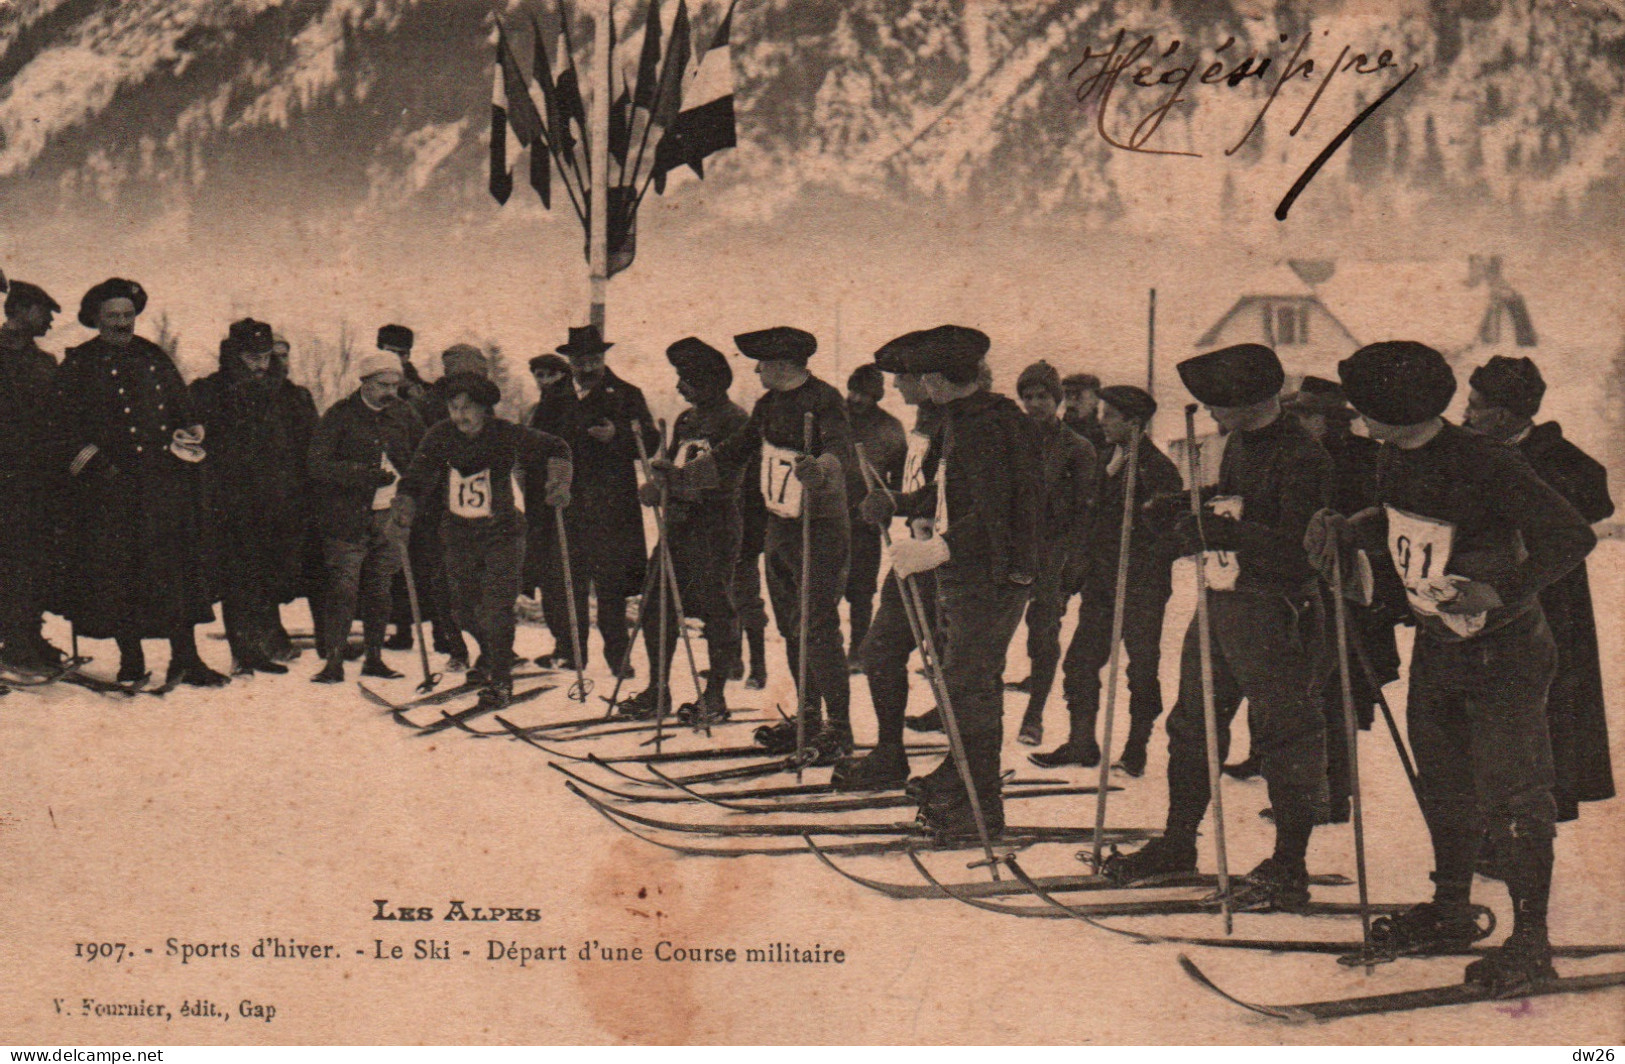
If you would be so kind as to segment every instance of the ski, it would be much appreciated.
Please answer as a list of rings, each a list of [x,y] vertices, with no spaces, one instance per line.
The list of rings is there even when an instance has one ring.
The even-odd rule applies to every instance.
[[[1213,888],[1217,882],[1216,876],[1203,874],[1185,874],[1160,877],[1125,889],[1102,875],[1079,874],[1041,878],[1033,881],[1050,893],[1176,888],[1183,887]],[[822,863],[842,877],[876,892],[900,900],[943,899],[952,897],[944,890],[929,885],[890,883],[861,876],[833,863],[827,856],[829,847],[822,847],[808,839],[809,848]],[[1019,894],[1030,888],[1017,881],[979,881],[953,885],[953,890],[965,897],[982,898]],[[1311,881],[1328,886],[1344,886],[1353,882],[1344,876],[1333,874],[1312,877]]]
[[[467,721],[495,711],[500,707],[487,706],[477,702],[474,706],[453,713],[441,710],[441,719],[420,727],[416,734],[420,736],[431,736],[452,728],[464,728]],[[555,684],[543,684],[512,694],[503,709],[529,701],[556,688]]]
[[[891,794],[904,792],[902,787],[872,792],[840,792],[829,782],[707,792],[710,797],[729,799],[756,799],[826,795],[845,793]],[[627,781],[651,788],[674,789],[655,779],[634,775],[616,766],[597,759],[590,759],[594,764]],[[1013,777],[1002,780],[1005,788],[1028,787],[1065,786],[1070,782],[1061,777],[1037,777],[1021,778]],[[693,782],[687,778],[679,778],[685,783]]]
[[[1183,953],[1178,958],[1181,967],[1194,982],[1222,998],[1244,1009],[1285,1022],[1306,1023],[1363,1015],[1377,1015],[1428,1008],[1589,991],[1625,985],[1625,971],[1562,977],[1537,983],[1512,995],[1503,995],[1488,987],[1464,982],[1385,994],[1342,998],[1295,1004],[1269,1004],[1247,1001],[1220,988]]]
[[[694,800],[686,795],[655,791],[644,794],[634,794],[614,789],[575,773],[555,762],[549,761],[548,766],[568,779],[618,800],[637,803],[646,802],[661,804],[691,804]]]
[[[133,698],[144,690],[146,684],[150,679],[150,673],[146,673],[138,680],[128,683],[121,683],[88,675],[76,669],[69,669],[58,678],[58,682],[79,686],[97,693]]]
[[[358,686],[366,699],[396,716],[397,721],[411,727],[419,726],[403,720],[400,715],[417,708],[444,704],[469,693],[475,693],[487,685],[483,682],[465,681],[453,687],[421,696],[402,703],[395,702],[368,688],[364,682],[358,681]],[[510,679],[515,681],[550,676],[557,670],[515,672]]]
[[[50,666],[40,673],[30,673],[8,668],[0,670],[0,681],[8,687],[17,688],[45,687],[57,682],[70,672],[89,662],[90,658],[67,658],[58,664]]]
[[[660,781],[701,802],[732,812],[750,814],[775,813],[837,812],[916,807],[919,803],[900,791],[817,801],[761,802],[736,801],[723,795],[707,794],[662,773],[654,766],[648,766],[648,771]],[[1068,795],[1094,795],[1097,789],[1092,786],[1062,786],[1049,788],[1026,788],[1005,794],[1007,799]]]
[[[618,735],[649,733],[657,729],[653,721],[605,729],[600,731],[578,731],[565,735],[547,734],[551,742],[573,742],[588,741]],[[663,726],[668,735],[703,732],[707,728],[717,728],[764,723],[765,718],[754,717],[711,722],[704,726],[668,722]],[[487,733],[494,735],[509,734],[505,731]]]
[[[567,781],[565,786],[576,796],[614,815],[648,828],[669,831],[726,836],[757,837],[802,837],[807,835],[868,836],[900,836],[927,838],[931,835],[912,821],[886,824],[777,823],[688,823],[661,820],[626,810],[611,808]],[[1041,826],[1014,826],[1006,829],[1008,834],[1034,840],[1071,841],[1092,836],[1091,829]],[[1143,829],[1115,829],[1107,833],[1116,840],[1149,838],[1156,833]]]

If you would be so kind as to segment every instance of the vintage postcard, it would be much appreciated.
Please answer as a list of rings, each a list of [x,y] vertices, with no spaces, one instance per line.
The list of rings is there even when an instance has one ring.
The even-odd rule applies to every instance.
[[[0,3],[0,744],[0,1041],[21,1047],[208,1044],[1615,1044],[1625,1040],[1625,813],[1614,793],[1625,757],[1625,549],[1613,500],[1625,461],[1625,14],[1605,0],[1001,0],[6,0]]]

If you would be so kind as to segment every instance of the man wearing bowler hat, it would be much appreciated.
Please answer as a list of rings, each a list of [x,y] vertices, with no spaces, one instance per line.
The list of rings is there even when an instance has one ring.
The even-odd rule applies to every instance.
[[[572,386],[560,396],[555,428],[547,429],[566,441],[574,462],[573,501],[565,516],[582,653],[587,656],[588,593],[595,595],[605,658],[611,668],[620,671],[628,650],[627,598],[641,592],[646,574],[646,548],[636,472],[639,455],[635,434],[642,433],[645,449],[652,453],[658,448],[658,435],[642,392],[607,368],[604,356],[615,345],[605,342],[596,326],[570,327],[568,342],[554,349],[569,361]],[[566,638],[554,653],[568,655],[574,643]],[[559,599],[558,615],[568,614]],[[563,594],[562,578],[554,594]]]
[[[1553,975],[1547,920],[1557,811],[1545,703],[1559,657],[1541,605],[1541,594],[1581,564],[1597,540],[1583,516],[1536,474],[1516,450],[1442,419],[1457,384],[1442,354],[1413,341],[1388,341],[1364,347],[1338,365],[1342,386],[1381,448],[1377,512],[1353,523],[1330,509],[1316,515],[1304,544],[1311,561],[1324,575],[1339,558],[1345,572],[1358,572],[1357,544],[1371,557],[1387,556],[1418,628],[1410,668],[1407,721],[1423,811],[1434,849],[1434,899],[1397,915],[1373,921],[1372,941],[1395,952],[1454,953],[1483,937],[1469,898],[1481,837],[1492,843],[1515,910],[1513,932],[1503,944],[1467,966],[1466,979],[1510,995]],[[1362,580],[1345,589],[1366,598]]]
[[[1217,487],[1198,516],[1185,512],[1165,539],[1173,557],[1201,554],[1206,573],[1212,637],[1212,682],[1221,760],[1228,745],[1229,725],[1243,697],[1258,728],[1253,739],[1269,789],[1276,827],[1275,852],[1230,887],[1237,910],[1301,909],[1309,900],[1305,856],[1312,829],[1327,818],[1325,723],[1315,691],[1324,659],[1315,575],[1301,551],[1309,519],[1330,501],[1331,459],[1295,420],[1284,415],[1279,397],[1285,374],[1273,349],[1243,343],[1179,362],[1178,372],[1189,391],[1228,434]],[[1179,696],[1169,716],[1168,810],[1164,835],[1131,855],[1113,854],[1101,871],[1127,884],[1157,874],[1195,871],[1197,834],[1209,807],[1210,785],[1205,743],[1204,683],[1197,624],[1193,618],[1182,652]]]

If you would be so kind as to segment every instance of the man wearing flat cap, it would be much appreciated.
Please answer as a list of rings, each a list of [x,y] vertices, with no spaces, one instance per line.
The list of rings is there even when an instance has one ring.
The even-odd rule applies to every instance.
[[[1174,557],[1201,554],[1206,575],[1212,636],[1211,677],[1222,758],[1227,747],[1231,720],[1244,698],[1258,727],[1252,738],[1268,788],[1276,826],[1275,852],[1231,886],[1236,910],[1301,909],[1309,900],[1305,856],[1312,829],[1327,818],[1325,724],[1318,698],[1324,632],[1312,617],[1318,589],[1300,546],[1310,518],[1329,503],[1332,475],[1330,458],[1296,421],[1283,413],[1279,396],[1285,374],[1274,351],[1260,344],[1226,347],[1180,362],[1177,370],[1190,393],[1228,434],[1215,494],[1207,499],[1200,517],[1184,512],[1165,540]],[[1168,812],[1164,835],[1131,855],[1114,855],[1102,871],[1123,882],[1197,869],[1196,838],[1211,798],[1205,743],[1204,679],[1195,620],[1188,629],[1181,660],[1179,697],[1169,716]]]
[[[1554,796],[1559,822],[1577,819],[1579,802],[1606,800],[1615,796],[1597,633],[1586,565],[1584,561],[1540,593],[1540,601],[1557,648],[1558,664],[1547,698],[1547,715],[1555,772]],[[1558,421],[1534,424],[1545,392],[1545,382],[1532,359],[1495,356],[1472,373],[1466,414],[1467,426],[1517,448],[1541,479],[1566,499],[1592,525],[1614,514],[1605,468],[1566,437]]]
[[[571,366],[571,388],[561,395],[553,432],[568,444],[574,463],[573,502],[566,515],[580,647],[588,658],[588,591],[596,598],[598,622],[606,663],[619,673],[628,656],[627,598],[640,593],[646,577],[646,547],[636,472],[639,455],[635,433],[642,434],[645,448],[652,453],[660,442],[642,392],[605,366],[606,353],[615,345],[604,341],[596,326],[570,327],[568,342],[555,349]],[[567,615],[562,577],[553,587],[554,616]],[[556,645],[555,655],[570,655],[573,644],[567,637]]]
[[[856,461],[845,405],[838,390],[810,373],[807,366],[818,345],[812,334],[787,325],[735,335],[737,351],[756,362],[756,373],[768,391],[756,402],[746,426],[691,463],[699,477],[714,462],[719,473],[741,469],[746,477],[758,471],[768,515],[765,539],[766,576],[774,614],[785,641],[790,673],[799,678],[800,653],[806,652],[808,689],[800,693],[807,715],[804,727],[809,747],[822,763],[832,763],[851,751],[853,743],[849,714],[849,677],[837,613],[849,559],[850,533],[846,486]],[[770,751],[782,753],[796,749],[796,726],[790,722],[757,730],[757,741]],[[804,508],[811,522],[811,561],[807,588],[806,647],[800,645],[800,608],[803,576],[802,523]],[[811,449],[804,439],[804,417],[811,414],[814,428]],[[825,728],[820,704],[829,716]]]
[[[483,684],[479,704],[488,709],[505,709],[512,697],[514,603],[520,592],[526,542],[527,509],[542,505],[565,509],[571,504],[571,464],[568,446],[558,437],[524,428],[495,416],[500,388],[482,374],[467,370],[448,374],[438,385],[448,404],[448,417],[427,431],[392,502],[394,524],[410,528],[429,497],[439,497],[442,505],[425,515],[438,518],[451,611],[458,628],[472,632],[480,648],[480,659],[469,669],[470,679]]]
[[[78,322],[99,332],[95,338],[68,351],[56,378],[57,438],[65,448],[75,510],[65,612],[81,636],[117,639],[120,654],[119,681],[136,683],[148,676],[141,640],[167,637],[172,648],[166,683],[219,687],[228,679],[206,666],[198,655],[193,628],[214,618],[212,531],[201,464],[207,455],[203,428],[181,375],[162,347],[134,334],[136,319],[147,304],[147,292],[136,282],[114,277],[90,289],[81,300]]]
[[[1096,766],[1102,756],[1096,735],[1101,689],[1100,672],[1109,662],[1130,441],[1139,432],[1127,584],[1122,630],[1129,698],[1129,730],[1117,767],[1136,778],[1144,773],[1149,738],[1163,709],[1159,672],[1164,612],[1171,593],[1170,567],[1155,545],[1168,526],[1162,510],[1148,505],[1152,500],[1179,492],[1182,483],[1176,466],[1145,433],[1157,403],[1146,391],[1126,384],[1101,388],[1099,418],[1106,445],[1098,498],[1089,515],[1081,549],[1085,563],[1080,584],[1077,626],[1065,656],[1063,688],[1071,728],[1066,742],[1053,751],[1029,756],[1039,767]]]
[[[402,376],[399,359],[392,352],[382,351],[363,357],[357,367],[358,389],[323,413],[311,440],[308,461],[313,507],[323,536],[323,550],[329,582],[324,613],[325,630],[317,636],[326,664],[311,680],[320,683],[343,683],[346,644],[358,611],[363,624],[366,653],[362,675],[391,679],[402,675],[383,661],[382,652],[389,615],[391,581],[401,566],[402,535],[390,512],[401,474],[408,468],[425,430],[415,409],[398,397]]]
[[[297,597],[308,511],[304,468],[318,415],[310,392],[286,379],[276,361],[271,326],[249,317],[233,323],[220,346],[219,371],[191,384],[192,398],[210,450],[211,503],[220,546],[220,579],[225,627],[237,673],[287,673],[287,667],[274,659],[276,634],[282,631],[278,606]]]
[[[1491,842],[1514,905],[1514,929],[1507,941],[1467,967],[1466,979],[1511,994],[1553,974],[1547,924],[1556,814],[1545,704],[1558,656],[1539,596],[1581,564],[1597,540],[1583,516],[1535,473],[1516,450],[1442,419],[1457,384],[1442,354],[1413,341],[1389,341],[1362,348],[1338,366],[1343,389],[1381,447],[1377,511],[1352,523],[1331,509],[1317,514],[1304,543],[1310,559],[1324,575],[1339,558],[1345,573],[1360,572],[1355,544],[1369,557],[1387,556],[1416,624],[1407,701],[1407,722],[1422,806],[1434,848],[1434,900],[1373,922],[1372,939],[1380,948],[1437,954],[1461,949],[1482,937],[1469,897],[1482,836]],[[1364,598],[1365,580],[1344,585]]]
[[[1099,407],[1101,382],[1097,376],[1091,373],[1074,373],[1066,376],[1062,382],[1065,400],[1063,419],[1067,427],[1090,442],[1098,453],[1103,452],[1107,444],[1100,422]]]
[[[942,637],[937,647],[979,812],[951,756],[911,785],[923,826],[942,837],[976,837],[979,818],[991,834],[1002,833],[1004,823],[1000,786],[1004,665],[1009,643],[1020,621],[1038,571],[1043,499],[1041,449],[1035,424],[1012,400],[984,389],[979,380],[989,346],[988,336],[976,329],[947,325],[898,337],[877,351],[876,364],[895,372],[916,372],[944,417],[926,460],[934,482],[893,502],[885,493],[874,492],[865,499],[864,514],[872,523],[885,525],[894,512],[933,520],[931,538],[894,540],[891,563],[898,576],[934,571]]]
[[[734,467],[725,478],[713,465],[704,477],[688,476],[692,461],[742,430],[750,416],[727,397],[733,374],[723,353],[696,337],[686,337],[667,347],[667,357],[676,372],[678,393],[691,405],[677,417],[664,458],[671,468],[640,488],[644,503],[652,507],[661,502],[661,477],[669,487],[665,516],[667,544],[685,614],[702,620],[707,652],[707,683],[699,703],[683,714],[691,722],[726,720],[725,685],[734,673],[740,644],[738,622],[730,597],[730,585],[739,549],[742,528],[737,496],[744,469]],[[676,599],[651,581],[652,596],[644,601],[651,607],[663,602],[667,616],[663,624],[657,607],[643,614],[642,630],[652,671],[664,663],[668,678],[682,620],[676,613]],[[652,672],[647,688],[618,711],[632,717],[654,716],[662,675]],[[657,544],[648,564],[658,572],[661,546]]]
[[[907,448],[906,437],[900,421],[878,405],[884,397],[884,374],[873,364],[859,365],[848,377],[846,404],[855,447],[861,447],[889,489],[900,489]],[[844,597],[848,605],[849,665],[854,672],[861,668],[860,648],[870,626],[880,570],[881,543],[878,531],[863,521],[855,508],[867,492],[861,470],[851,470],[847,487],[849,505],[855,507],[851,517],[852,541],[850,562]]]
[[[53,379],[58,363],[36,343],[50,330],[54,314],[62,309],[42,288],[24,281],[11,281],[5,298],[5,322],[0,327],[0,496],[7,501],[0,508],[0,572],[7,574],[0,582],[0,662],[19,671],[38,673],[61,661],[62,652],[45,641],[41,632],[42,611],[52,605],[53,530],[60,522],[53,502],[50,433]]]

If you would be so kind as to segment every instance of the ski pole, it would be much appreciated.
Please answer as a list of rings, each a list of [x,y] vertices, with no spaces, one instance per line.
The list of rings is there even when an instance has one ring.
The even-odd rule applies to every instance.
[[[868,459],[864,445],[855,443],[854,447],[860,462],[860,468],[871,490],[875,490],[877,485],[890,496],[891,492],[886,488],[880,475]],[[905,616],[916,646],[920,648],[923,660],[924,654],[920,633],[922,625],[928,623],[926,618],[916,618],[912,602],[906,594],[902,594],[900,598]],[[881,538],[884,545],[890,548],[890,537],[889,530],[882,530]],[[931,667],[929,662],[922,662],[928,674]],[[904,590],[900,578],[897,582],[900,591]],[[936,698],[936,688],[932,684],[932,696]]]
[[[423,678],[417,689],[419,693],[427,693],[433,690],[442,679],[439,673],[431,673],[427,648],[425,644],[420,605],[414,574],[410,558],[409,535],[401,538],[398,545],[403,567],[403,575],[407,590],[413,625]]]
[[[986,865],[993,881],[1000,881],[999,860],[995,854],[977,788],[970,769],[959,726],[926,617],[922,598],[913,577],[900,576],[894,568],[892,572],[902,591],[906,616],[912,610],[911,624],[925,664],[926,673],[941,712],[952,758],[971,807],[974,822],[984,853],[984,861],[974,863]],[[858,452],[861,468],[872,489],[889,492],[860,448]],[[888,552],[892,549],[889,528],[880,529],[883,543]]]
[[[800,494],[802,537],[802,552],[798,601],[798,711],[796,719],[796,775],[798,784],[802,781],[806,739],[806,715],[809,703],[807,693],[808,671],[808,648],[812,530],[810,501],[804,489]],[[815,415],[808,411],[803,418],[803,454],[811,455],[814,445]]]
[[[658,552],[663,578],[670,589],[673,607],[676,611],[678,628],[684,646],[698,705],[703,702],[703,692],[691,641],[683,620],[685,613],[668,539],[669,486],[663,479],[661,483],[661,498],[656,510],[657,529],[659,536]],[[645,478],[653,479],[653,471],[645,445],[640,434],[633,432]],[[658,433],[665,451],[666,425],[662,419],[658,424]],[[704,730],[708,736],[710,731],[707,725]]]
[[[1405,741],[1398,727],[1393,713],[1383,693],[1358,632],[1350,632],[1350,641],[1365,677],[1381,710],[1388,730],[1413,794],[1421,809],[1422,801],[1417,773]]]
[[[1347,750],[1350,796],[1353,825],[1362,937],[1362,954],[1368,961],[1366,971],[1370,972],[1371,941],[1370,914],[1361,788],[1358,757],[1358,726],[1351,685],[1346,608],[1343,596],[1343,578],[1340,554],[1333,554],[1331,587],[1334,603],[1339,676]]]
[[[577,679],[567,693],[568,697],[585,704],[591,683],[584,677],[582,640],[574,589],[574,583],[563,508],[554,506],[555,527],[560,549],[571,633],[573,664]]]
[[[1221,768],[1215,703],[1210,620],[1204,551],[1198,550],[1195,561],[1196,603],[1205,740],[1214,828],[1219,900],[1226,934],[1232,933],[1233,927],[1221,787]],[[1191,403],[1185,407],[1187,463],[1190,475],[1189,489],[1190,507],[1200,535],[1201,523],[1200,471],[1195,429],[1195,415],[1199,404]]]
[[[1119,673],[1119,664],[1126,606],[1126,595],[1135,501],[1138,456],[1141,443],[1141,430],[1137,424],[1132,430],[1126,458],[1124,497],[1114,598],[1103,739],[1104,751],[1100,759],[1096,812],[1091,857],[1093,867],[1098,870],[1101,865],[1109,786],[1109,766],[1111,762],[1112,737]]]

